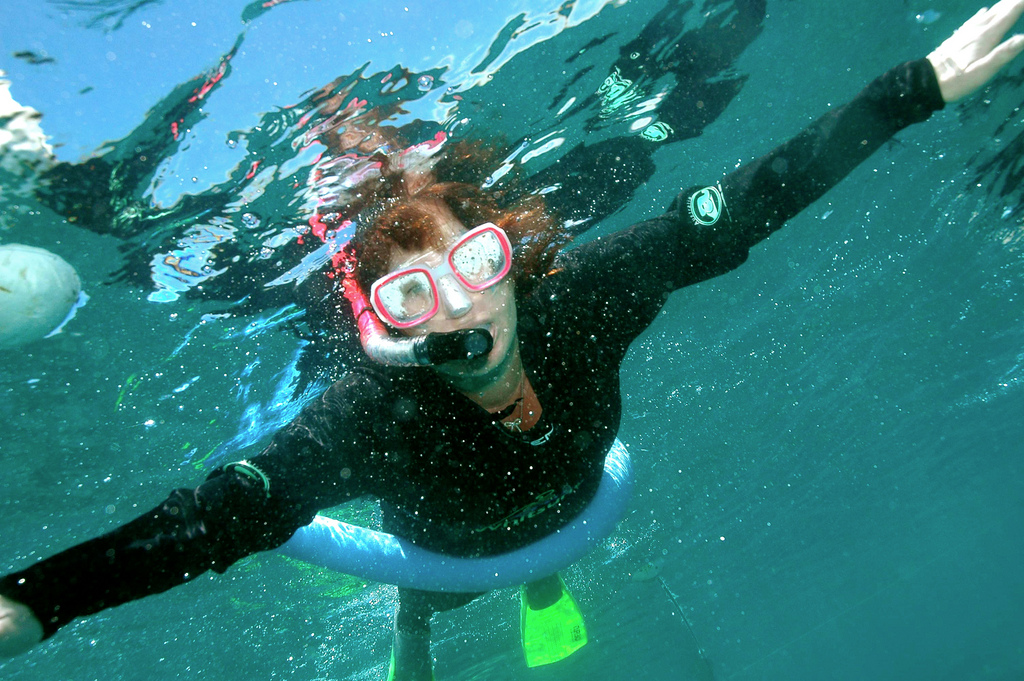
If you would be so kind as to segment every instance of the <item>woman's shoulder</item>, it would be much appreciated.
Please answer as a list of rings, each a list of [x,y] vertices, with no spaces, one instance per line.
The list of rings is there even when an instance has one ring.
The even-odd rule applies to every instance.
[[[342,407],[385,399],[394,388],[393,379],[386,370],[367,366],[356,366],[348,369],[333,383],[326,390],[321,396],[320,401],[327,405]]]
[[[379,365],[374,366],[357,366],[349,368],[322,394],[321,401],[338,409],[349,410],[354,409],[369,409],[373,406],[389,402],[403,396],[407,397],[436,390],[438,381],[431,381],[432,373],[421,367],[401,368]]]

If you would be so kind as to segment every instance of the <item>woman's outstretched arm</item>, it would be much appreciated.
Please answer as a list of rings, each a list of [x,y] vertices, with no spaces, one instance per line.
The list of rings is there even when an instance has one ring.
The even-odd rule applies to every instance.
[[[877,78],[851,102],[826,114],[791,140],[727,176],[717,185],[689,195],[685,208],[696,223],[707,224],[721,212],[725,219],[714,229],[717,242],[738,249],[749,249],[820,197],[905,126],[927,119],[933,112],[978,90],[1024,49],[1024,34],[1002,40],[1024,13],[1024,0],[1001,0],[996,5],[981,10],[924,59],[900,65]]]
[[[680,193],[664,215],[567,251],[560,258],[560,283],[551,278],[549,285],[573,289],[580,319],[595,319],[605,346],[624,352],[633,338],[651,323],[671,291],[729,272],[746,261],[750,249],[832,188],[904,127],[923,121],[947,103],[977,90],[1024,48],[1024,36],[1002,39],[1024,12],[1024,0],[1003,0],[978,14],[926,58],[902,64],[879,76],[848,103],[828,112],[790,140],[709,186],[697,186]]]
[[[291,424],[278,432],[265,450],[247,461],[232,462],[213,471],[199,487],[175,489],[160,505],[116,529],[76,545],[0,579],[0,659],[20,654],[74,619],[184,584],[211,570],[221,574],[241,557],[280,546],[300,527],[310,522],[318,509],[335,506],[365,494],[366,477],[371,475],[363,455],[372,449],[374,418],[366,416],[381,394],[381,385],[370,373],[353,371],[305,408]],[[340,471],[349,466],[365,474],[345,477]]]

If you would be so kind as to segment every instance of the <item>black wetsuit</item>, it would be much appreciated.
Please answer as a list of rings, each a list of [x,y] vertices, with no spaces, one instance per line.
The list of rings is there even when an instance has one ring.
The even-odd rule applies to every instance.
[[[522,359],[542,406],[542,420],[526,434],[510,434],[489,414],[429,370],[354,370],[313,403],[250,462],[269,478],[269,495],[261,479],[231,466],[215,471],[199,488],[175,490],[161,506],[113,532],[70,549],[0,581],[0,593],[31,606],[49,636],[71,619],[186,582],[211,569],[221,573],[242,556],[279,546],[318,511],[366,494],[380,498],[389,530],[433,550],[464,555],[492,554],[531,542],[567,522],[586,505],[596,489],[606,453],[618,430],[621,412],[618,371],[630,342],[652,322],[670,292],[735,269],[747,258],[749,249],[817,198],[906,125],[923,120],[944,105],[930,64],[923,59],[888,71],[846,105],[830,112],[794,139],[710,186],[683,191],[664,215],[564,252],[557,261],[559,270],[517,302]]]

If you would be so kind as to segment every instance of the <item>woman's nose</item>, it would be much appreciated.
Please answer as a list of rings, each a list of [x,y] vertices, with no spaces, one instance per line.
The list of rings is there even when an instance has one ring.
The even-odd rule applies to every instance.
[[[438,285],[440,291],[440,295],[449,317],[454,319],[464,316],[470,311],[472,304],[468,297],[459,284],[451,274],[447,274],[440,278]]]

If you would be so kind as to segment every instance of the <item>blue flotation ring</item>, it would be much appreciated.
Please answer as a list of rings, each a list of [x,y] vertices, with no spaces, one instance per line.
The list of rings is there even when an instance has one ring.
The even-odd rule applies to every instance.
[[[479,558],[461,558],[428,551],[393,535],[319,516],[309,525],[300,529],[278,550],[288,556],[344,573],[379,582],[423,590],[451,592],[480,592],[528,583],[555,573],[583,557],[600,541],[610,535],[625,513],[633,488],[633,474],[628,452],[617,438],[606,457],[603,477],[592,502],[566,526],[531,544],[507,553]]]

